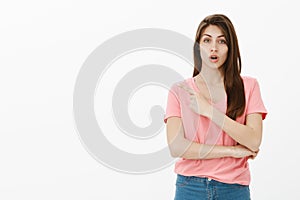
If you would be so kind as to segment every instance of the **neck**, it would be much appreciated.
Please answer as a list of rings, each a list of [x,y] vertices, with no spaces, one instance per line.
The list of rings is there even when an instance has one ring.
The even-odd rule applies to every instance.
[[[218,85],[223,84],[223,77],[219,69],[215,69],[208,67],[204,67],[206,66],[202,65],[201,72],[195,77],[200,78],[201,75],[204,79],[205,78],[206,83],[212,85]]]

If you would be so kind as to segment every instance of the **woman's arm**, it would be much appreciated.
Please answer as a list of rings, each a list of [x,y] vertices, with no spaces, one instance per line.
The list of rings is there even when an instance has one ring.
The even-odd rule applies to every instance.
[[[189,140],[184,137],[184,132],[181,118],[177,117],[170,117],[167,121],[167,139],[170,152],[173,157],[180,157],[188,159],[209,159],[227,157],[231,157],[240,158],[250,156],[255,157],[256,153],[251,151],[245,147],[240,145],[234,146],[224,146],[214,145],[200,144]]]
[[[193,91],[192,89],[184,85],[178,85],[189,93],[191,98],[191,102],[190,106],[192,110],[200,115],[207,117],[215,123],[231,137],[240,144],[246,147],[255,152],[259,150],[260,145],[262,137],[262,114],[256,113],[250,114],[246,116],[246,125],[240,123],[230,118],[225,114],[221,112],[217,109],[213,107],[203,95],[198,92]]]
[[[252,151],[258,151],[261,143],[262,137],[262,116],[260,113],[256,113],[250,114],[246,116],[246,125],[240,123],[232,119],[217,109],[213,107],[210,113],[205,116],[209,118],[230,136],[240,144],[245,146],[251,150]]]

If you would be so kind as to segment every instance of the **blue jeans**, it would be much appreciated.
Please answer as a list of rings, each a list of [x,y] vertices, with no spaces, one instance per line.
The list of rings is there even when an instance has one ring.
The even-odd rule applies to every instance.
[[[193,176],[185,176],[178,174],[177,176],[175,200],[250,200],[250,193],[249,186],[242,185],[238,184],[229,184],[220,182],[212,179]]]

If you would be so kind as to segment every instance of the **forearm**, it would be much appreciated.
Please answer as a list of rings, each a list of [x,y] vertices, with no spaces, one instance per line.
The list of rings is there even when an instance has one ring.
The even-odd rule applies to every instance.
[[[240,145],[234,146],[223,146],[215,145],[201,144],[190,140],[185,137],[184,128],[183,129],[181,118],[175,117],[171,117],[167,122],[167,139],[170,152],[173,157],[179,157],[187,159],[209,159],[227,157],[231,157],[240,158],[250,156],[254,156],[257,154],[254,152],[252,152],[247,148]]]
[[[233,120],[223,113],[221,112],[217,109],[213,107],[212,111],[214,111],[206,116],[220,127],[220,128],[236,141],[240,144],[248,148],[253,151],[257,151],[260,144],[260,140],[256,137],[255,132],[252,128],[246,125],[240,123],[234,120]]]
[[[170,146],[170,150],[173,157],[179,157],[187,159],[209,159],[227,157],[233,157],[235,152],[234,151],[234,147],[232,146],[226,146],[212,145],[202,144],[190,141],[184,138],[181,138],[180,141],[175,142]]]

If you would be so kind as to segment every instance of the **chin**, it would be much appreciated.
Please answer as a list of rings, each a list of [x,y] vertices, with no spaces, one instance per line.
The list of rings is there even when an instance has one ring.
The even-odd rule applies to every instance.
[[[211,69],[217,69],[221,68],[223,64],[217,63],[213,63],[209,61],[204,63],[206,64],[206,66]]]
[[[216,65],[209,65],[209,67],[213,69],[217,69],[221,68],[222,65],[214,64]]]

